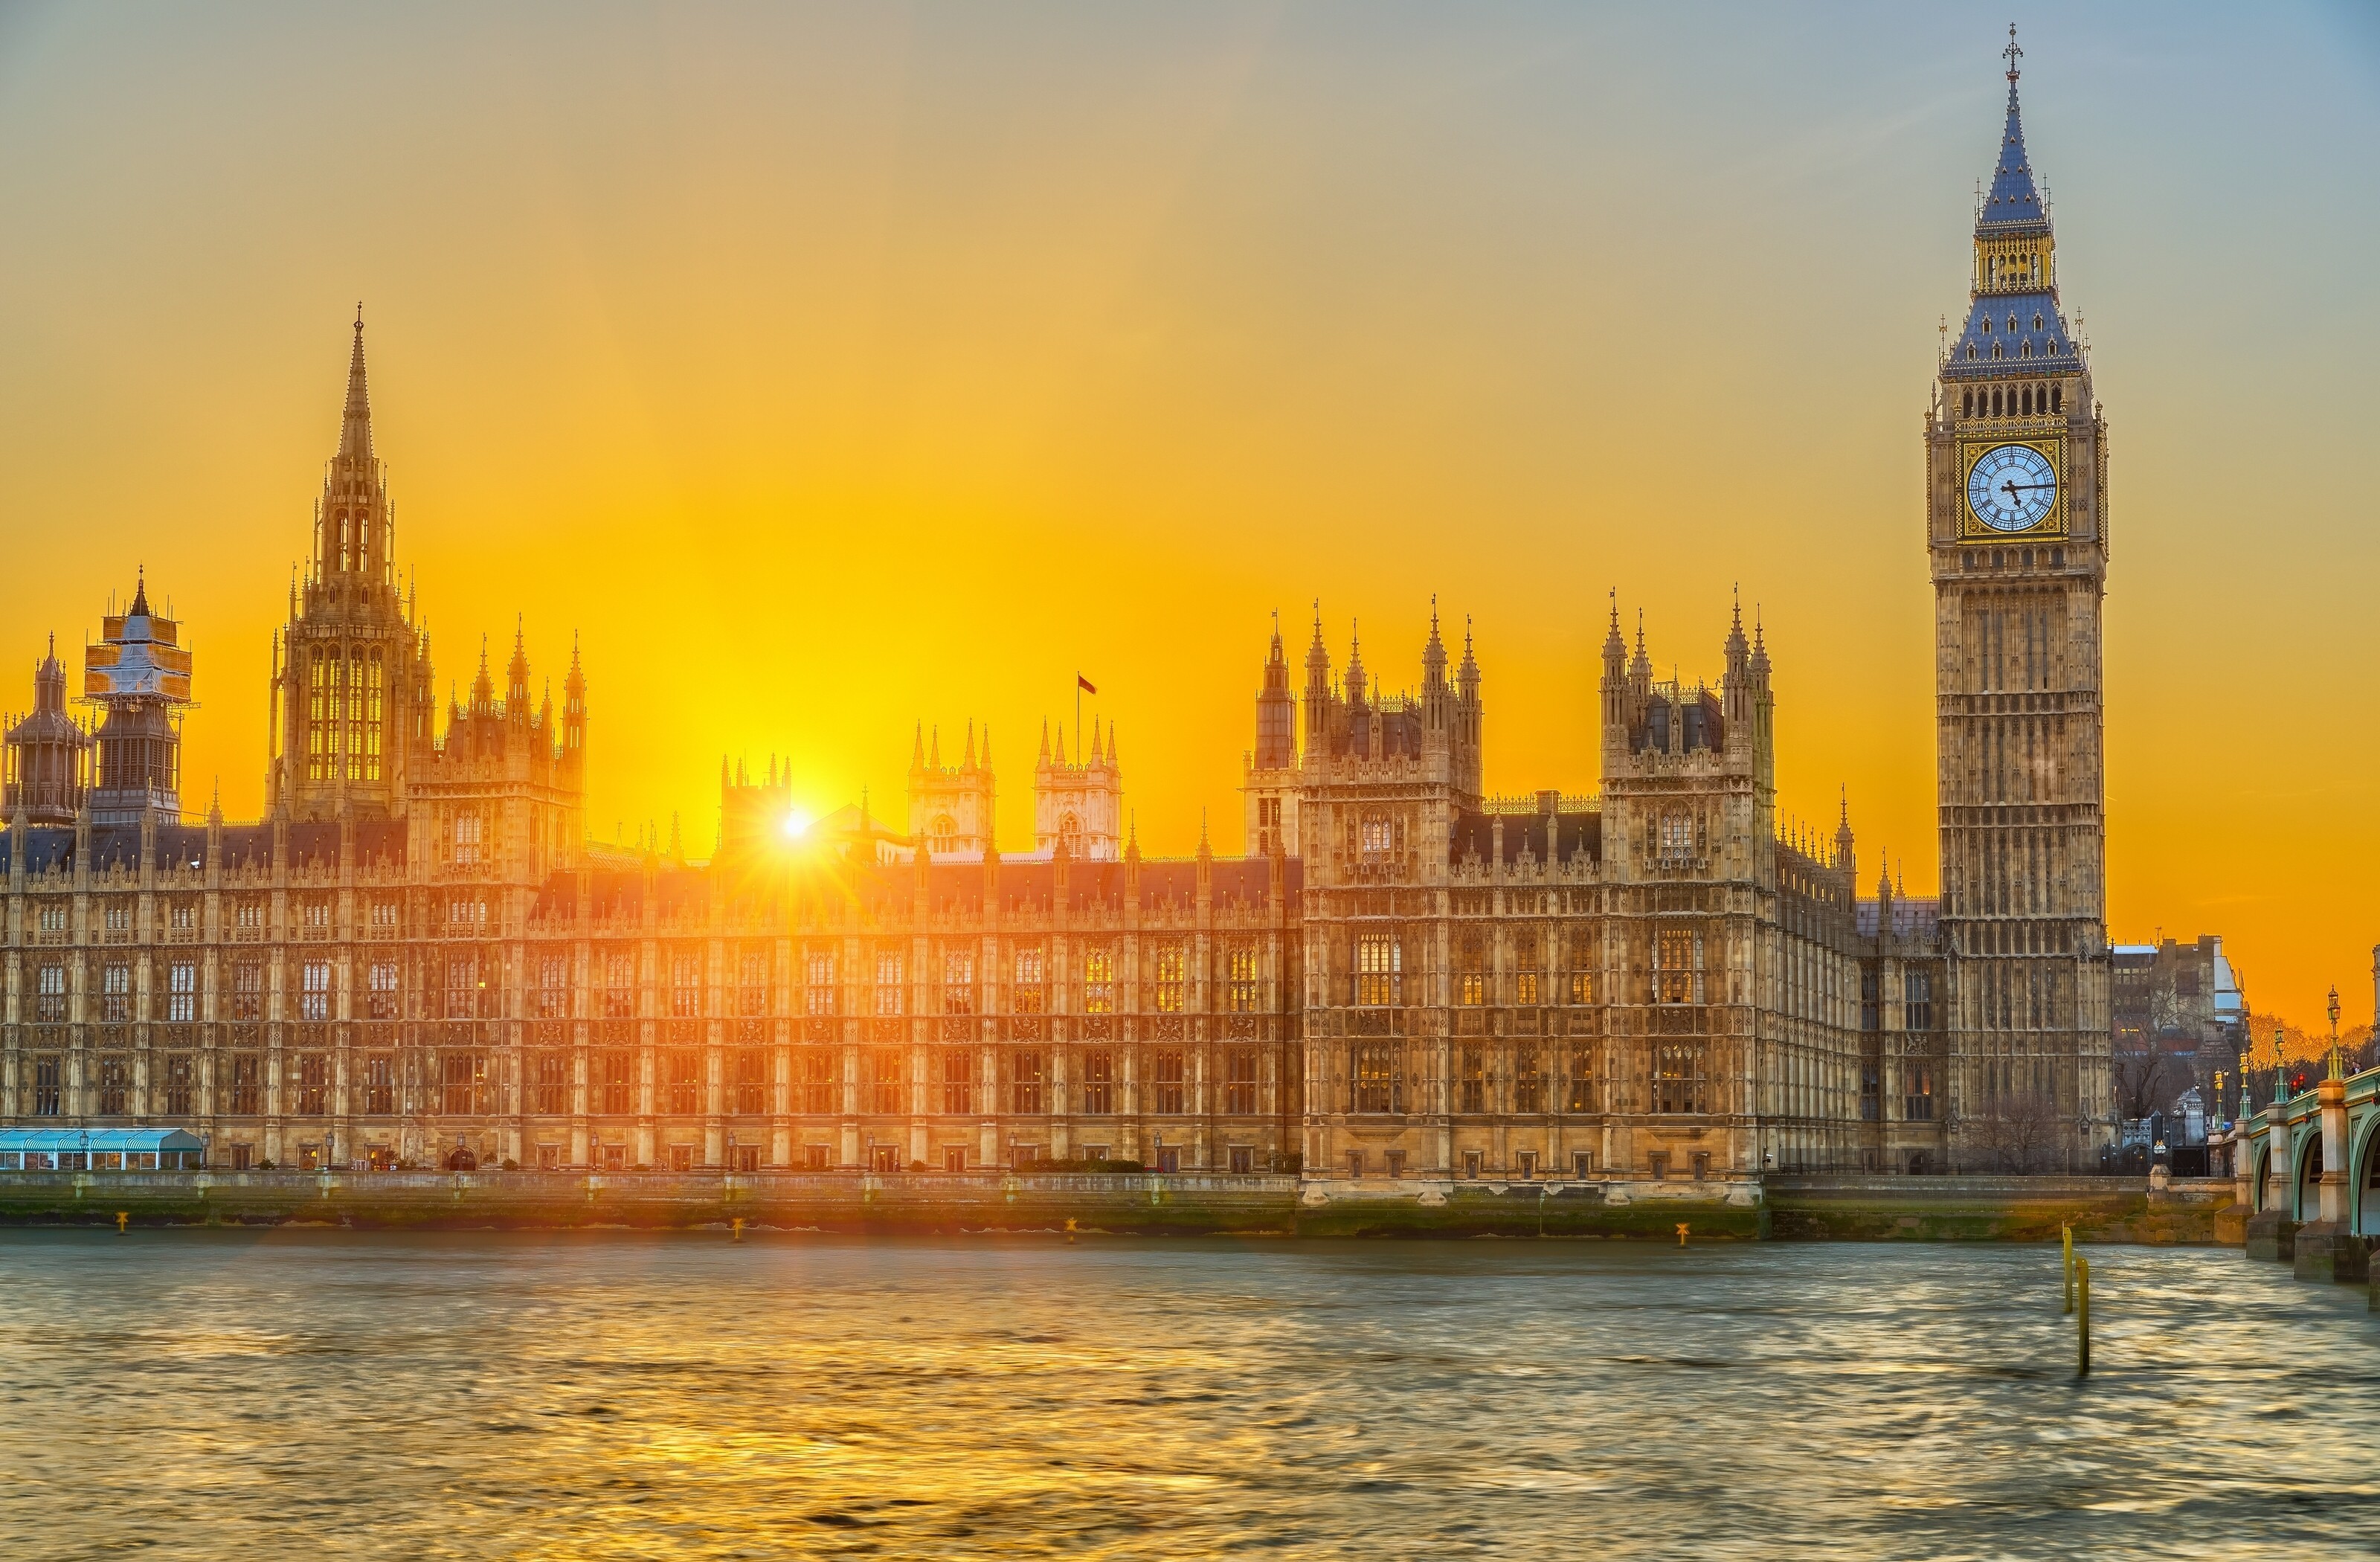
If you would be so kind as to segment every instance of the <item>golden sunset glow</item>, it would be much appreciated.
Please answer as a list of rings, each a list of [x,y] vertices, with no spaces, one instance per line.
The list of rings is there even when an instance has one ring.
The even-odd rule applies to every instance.
[[[828,7],[619,14],[528,6],[391,12],[12,9],[0,21],[0,499],[12,562],[0,581],[0,705],[23,710],[47,633],[78,646],[145,580],[195,662],[182,797],[246,818],[262,808],[272,650],[332,452],[358,299],[398,565],[431,629],[441,692],[504,660],[518,616],[536,682],[559,688],[577,634],[589,683],[589,832],[712,841],[722,758],[791,767],[785,840],[861,797],[897,817],[917,723],[955,749],[972,720],[999,771],[1002,847],[1030,844],[1032,760],[1044,726],[1111,729],[1143,849],[1239,851],[1239,779],[1272,614],[1301,645],[1318,600],[1335,660],[1360,626],[1366,663],[1390,692],[1414,683],[1431,609],[1476,636],[1490,792],[1593,788],[1608,592],[1668,675],[1715,678],[1736,590],[1775,659],[1782,808],[1830,828],[1845,795],[1861,852],[1927,895],[1936,876],[1933,660],[1919,428],[1941,338],[1968,299],[1973,187],[1995,153],[2000,15],[1469,8]],[[2223,934],[2256,1007],[2308,1024],[2331,983],[2367,1019],[2380,832],[2364,585],[2380,567],[2362,421],[2379,212],[2356,183],[2380,125],[2374,32],[2355,18],[2294,12],[2242,37],[2227,11],[2186,6],[2133,18],[2027,16],[2027,133],[2057,206],[2060,284],[2089,343],[2114,450],[2106,648],[2110,935]]]

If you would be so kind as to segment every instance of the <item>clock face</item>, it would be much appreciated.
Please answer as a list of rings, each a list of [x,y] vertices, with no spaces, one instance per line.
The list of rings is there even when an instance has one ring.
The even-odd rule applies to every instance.
[[[2057,494],[2056,472],[2046,456],[2028,445],[2010,444],[1994,447],[1982,454],[1971,470],[1966,491],[1971,509],[1980,523],[1997,531],[2016,532],[2030,530],[2049,514]]]

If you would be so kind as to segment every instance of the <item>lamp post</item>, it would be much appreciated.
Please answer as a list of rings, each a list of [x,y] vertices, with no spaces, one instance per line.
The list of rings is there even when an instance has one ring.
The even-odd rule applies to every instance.
[[[2342,1060],[2338,1038],[2338,1021],[2340,1007],[2338,991],[2335,985],[2329,991],[2327,998],[2327,1012],[2330,1029],[2330,1046],[2328,1057],[2328,1077],[2332,1079],[2343,1078]]]
[[[2283,1056],[2283,1028],[2277,1022],[2273,1033],[2273,1051],[2276,1061],[2276,1084],[2272,1098],[2277,1102],[2284,1098],[2286,1088],[2285,1060]]]

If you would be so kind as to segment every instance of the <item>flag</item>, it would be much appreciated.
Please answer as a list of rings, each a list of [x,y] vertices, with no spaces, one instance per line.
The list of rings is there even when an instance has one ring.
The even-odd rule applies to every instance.
[[[1077,677],[1077,686],[1083,691],[1096,695],[1098,691],[1096,686],[1078,672]]]

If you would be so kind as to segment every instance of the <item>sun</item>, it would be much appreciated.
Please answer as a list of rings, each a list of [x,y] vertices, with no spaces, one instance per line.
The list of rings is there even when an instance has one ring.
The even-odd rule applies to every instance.
[[[787,811],[781,823],[781,831],[787,840],[798,840],[806,836],[813,823],[810,815],[797,809]]]

